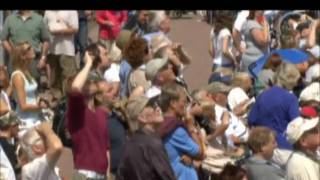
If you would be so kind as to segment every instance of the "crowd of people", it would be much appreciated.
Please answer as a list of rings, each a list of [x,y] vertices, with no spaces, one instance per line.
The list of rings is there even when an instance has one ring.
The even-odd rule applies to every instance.
[[[170,16],[164,11],[140,10],[136,11],[82,10],[48,10],[39,12],[21,9],[6,16],[1,34],[1,43],[7,55],[0,67],[0,180],[47,180],[72,179],[61,176],[57,163],[64,147],[72,150],[74,168],[72,180],[113,180],[246,180],[311,180],[320,179],[320,14],[306,11],[299,12],[247,10],[239,11],[211,11],[207,14],[212,28],[208,36],[209,44],[208,48],[212,63],[211,72],[208,83],[191,91],[184,79],[183,70],[197,60],[191,57],[181,43],[174,42],[168,35],[171,28]],[[93,19],[99,27],[98,42],[88,42],[89,23]],[[303,54],[305,58],[297,61],[289,58],[292,52]],[[266,57],[261,65],[260,57]],[[257,66],[263,67],[256,73]]]

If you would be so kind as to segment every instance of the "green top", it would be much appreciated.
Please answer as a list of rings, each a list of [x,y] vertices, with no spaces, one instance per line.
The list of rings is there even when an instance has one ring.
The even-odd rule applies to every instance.
[[[27,41],[28,42],[32,45],[36,52],[40,52],[41,51],[41,47],[40,45],[42,42],[49,41],[49,33],[48,29],[43,20],[42,16],[41,16],[36,13],[32,12],[30,17],[29,17],[24,21],[19,13],[15,13],[10,15],[6,18],[5,22],[1,36],[1,41],[7,40],[14,45],[16,45],[21,42]]]

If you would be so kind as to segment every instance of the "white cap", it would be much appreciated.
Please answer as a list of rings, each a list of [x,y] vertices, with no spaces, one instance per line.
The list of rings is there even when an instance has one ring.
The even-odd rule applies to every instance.
[[[298,117],[292,121],[288,124],[286,132],[287,136],[287,141],[288,139],[289,143],[293,144],[298,141],[303,134],[303,133],[316,127],[319,122],[319,118],[305,119],[301,117]]]
[[[311,84],[304,89],[302,91],[300,95],[300,101],[309,101],[313,100],[319,102],[320,102],[320,84],[319,82],[315,82]]]

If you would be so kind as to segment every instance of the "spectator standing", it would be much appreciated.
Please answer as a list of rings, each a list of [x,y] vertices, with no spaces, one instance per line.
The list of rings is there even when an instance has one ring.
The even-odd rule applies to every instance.
[[[58,11],[46,11],[44,17],[46,23],[52,36],[52,42],[50,45],[50,55],[48,58],[48,62],[51,68],[52,87],[58,97],[65,94],[66,86],[66,82],[68,78],[76,74],[77,70],[75,55],[75,50],[74,37],[77,32],[79,27],[78,20],[78,15],[77,11],[69,11],[62,10]]]
[[[92,69],[90,72],[90,76],[98,79],[103,80],[104,76],[104,72],[109,68],[111,63],[108,56],[109,56],[109,53],[105,45],[101,43],[96,43],[92,44],[87,47],[87,51],[91,53],[89,54],[95,58],[94,61],[92,68]]]
[[[138,34],[139,36],[143,36],[143,35],[148,33],[150,32],[149,21],[149,12],[146,10],[138,10],[140,11],[136,11],[133,15],[129,17],[127,22],[124,26],[123,29],[125,29],[129,30],[134,33]]]
[[[278,145],[280,149],[292,149],[292,146],[289,144],[284,135],[285,130],[289,122],[299,116],[299,105],[297,97],[290,91],[295,87],[300,76],[299,72],[295,65],[286,63],[282,63],[277,71],[274,76],[275,82],[274,86],[271,87],[263,92],[257,97],[256,102],[252,107],[248,117],[248,122],[249,126],[262,126],[267,127],[271,129],[276,132],[277,137],[276,138]]]
[[[213,59],[212,71],[214,71],[219,67],[224,67],[234,69],[237,63],[235,57],[233,53],[233,39],[231,34],[232,28],[233,19],[231,15],[224,14],[226,15],[221,15],[216,18],[216,22],[214,24],[214,29],[213,27],[210,33],[209,49],[209,53]]]
[[[146,40],[140,37],[136,38],[134,38],[130,40],[124,52],[124,56],[132,68],[132,69],[128,77],[128,93],[131,94],[134,89],[139,86],[142,86],[144,90],[143,89],[144,92],[148,89],[150,88],[150,82],[147,81],[145,74],[145,63],[149,61],[152,57],[152,55]]]
[[[150,98],[153,97],[157,96],[161,94],[161,87],[167,84],[169,84],[175,82],[176,78],[172,68],[172,64],[166,59],[154,59],[149,61],[146,65],[146,76],[147,80],[151,81],[152,85],[146,92],[145,95]]]
[[[102,105],[101,90],[98,85],[99,80],[95,77],[89,76],[90,72],[93,68],[93,64],[98,64],[96,56],[91,52],[86,52],[85,57],[85,61],[86,63],[82,70],[78,73],[72,83],[70,92],[68,93],[67,116],[67,127],[70,133],[73,143],[72,148],[75,172],[73,176],[74,179],[88,178],[99,179],[105,179],[107,174],[109,173],[110,159],[109,152],[110,147],[107,126],[107,118],[108,114],[100,107]]]
[[[134,34],[130,33],[132,32],[128,30],[122,30],[120,33],[116,42],[117,45],[121,51],[122,54],[121,59],[122,57],[119,70],[120,86],[120,98],[126,97],[129,93],[128,92],[128,78],[132,68],[126,59],[125,56],[124,52],[125,48],[130,41],[131,38],[134,38]]]
[[[107,118],[108,122],[107,123],[107,127],[109,132],[110,144],[110,173],[111,179],[115,178],[120,163],[121,157],[122,159],[125,144],[127,139],[128,129],[128,125],[126,119],[124,106],[117,98],[119,96],[113,93],[113,85],[104,81],[101,81],[97,84],[102,91],[103,103],[102,108],[107,112],[109,116]]]
[[[21,141],[21,145],[23,153],[27,159],[27,163],[22,165],[22,173],[21,178],[27,180],[41,180],[45,179],[50,180],[61,180],[57,172],[58,171],[55,167],[58,160],[63,150],[63,146],[59,138],[53,131],[50,123],[46,122],[37,126],[33,129],[28,130],[28,132],[22,137]]]
[[[224,148],[230,152],[239,149],[236,145],[246,141],[249,135],[248,130],[244,123],[233,113],[228,111],[227,107],[228,101],[228,95],[232,87],[227,86],[220,82],[213,82],[203,89],[207,91],[210,101],[215,103],[214,109],[215,117],[215,121],[219,128],[215,134],[224,135],[218,138],[218,145],[226,146]],[[203,101],[207,97],[203,94]],[[229,115],[229,119],[224,117],[228,117]],[[226,142],[224,141],[226,137]]]
[[[38,86],[37,82],[31,74],[31,70],[29,65],[34,61],[35,56],[35,52],[31,45],[31,44],[25,42],[17,45],[17,46],[13,51],[13,62],[12,62],[14,70],[11,76],[11,83],[13,90],[13,97],[17,104],[16,111],[18,116],[21,120],[19,136],[20,138],[26,131],[26,130],[34,126],[40,122],[39,118],[39,114],[41,109],[46,108],[43,104],[39,103],[36,93]]]
[[[4,11],[0,11],[0,32],[2,32],[4,23],[3,24],[4,20]],[[4,57],[3,48],[1,44],[0,49],[0,65],[4,65],[5,64],[3,60],[4,60]],[[1,40],[0,43],[2,43]]]
[[[249,15],[246,22],[245,23],[242,28],[242,32],[245,38],[246,49],[242,55],[241,64],[241,70],[244,71],[249,72],[248,68],[250,64],[254,62],[264,54],[268,52],[269,44],[269,26],[266,19],[265,19],[263,15],[263,11],[250,11]]]
[[[182,120],[186,113],[187,97],[182,87],[176,84],[172,83],[167,85],[163,87],[161,94],[159,98],[159,104],[161,108],[164,113],[164,121],[159,128],[158,131],[163,141],[166,150],[170,160],[171,166],[178,180],[183,180],[187,179],[194,180],[198,180],[197,172],[194,166],[190,166],[185,164],[181,161],[182,156],[186,155],[193,158],[191,159],[202,159],[204,155],[204,148],[202,140],[200,137],[190,132],[196,133],[196,132],[186,128]]]
[[[248,144],[253,153],[253,155],[245,162],[245,166],[248,175],[248,179],[253,180],[266,180],[270,179],[277,180],[284,180],[285,172],[279,166],[275,164],[270,161],[273,156],[274,151],[277,146],[275,134],[268,128],[262,127],[256,127],[250,130],[250,134],[248,140]]]
[[[287,169],[286,180],[293,180],[300,179],[307,180],[320,179],[320,174],[319,170],[320,168],[319,161],[319,157],[317,157],[316,152],[320,145],[320,134],[319,117],[314,118],[310,119],[306,119],[299,117],[289,123],[286,132],[288,140],[292,145],[293,143],[294,150],[290,156],[287,165]],[[303,166],[300,165],[303,164]]]
[[[41,69],[44,67],[49,47],[49,32],[43,20],[42,16],[41,16],[34,12],[29,10],[21,10],[16,13],[13,13],[6,18],[5,23],[3,27],[2,36],[1,35],[2,44],[5,50],[11,57],[15,45],[16,46],[22,42],[29,42],[32,46],[35,52],[35,60],[30,65],[31,75],[37,79],[41,76],[40,75],[37,69],[37,67]],[[9,73],[13,72],[12,64],[12,60],[10,57],[10,62],[6,63]]]
[[[16,178],[15,173],[11,164],[2,147],[1,145],[0,147],[0,159],[1,157],[0,166],[0,179],[3,180],[8,179],[12,180],[16,180]]]
[[[0,117],[0,145],[5,154],[10,162],[11,165],[16,175],[17,178],[20,173],[20,170],[15,152],[15,145],[11,142],[14,142],[12,140],[18,137],[18,133],[19,127],[18,128],[19,123],[19,119],[16,114],[12,111],[10,111]],[[1,175],[3,172],[0,173]]]
[[[10,97],[12,93],[12,88],[10,85],[9,77],[8,75],[7,68],[4,66],[0,66],[0,116],[5,114],[11,110],[12,109],[11,106]]]
[[[127,111],[130,116],[130,121],[138,125],[134,126],[139,128],[134,133],[129,139],[126,144],[123,156],[121,160],[116,180],[142,180],[146,179],[159,180],[175,180],[176,178],[173,171],[165,149],[158,134],[156,132],[156,127],[163,122],[163,117],[161,111],[159,107],[155,105],[155,101],[146,97],[142,96],[138,96],[129,100],[127,106]]]
[[[104,44],[107,48],[109,52],[114,51],[119,51],[119,50],[116,46],[115,41],[119,34],[121,29],[126,22],[128,17],[127,16],[127,11],[112,11],[104,10],[102,11],[100,10],[96,12],[96,20],[99,26],[99,41]]]
[[[243,10],[239,12],[238,13],[233,25],[232,34],[234,45],[234,46],[237,51],[235,55],[236,55],[236,57],[238,62],[241,58],[242,53],[244,53],[246,46],[245,48],[245,43],[243,34],[241,32],[243,24],[246,22],[247,18],[249,15],[249,11],[247,10]]]
[[[78,19],[79,29],[75,36],[75,46],[76,52],[79,52],[80,54],[80,68],[82,68],[84,64],[83,59],[85,50],[88,44],[88,21],[92,15],[92,11],[90,10],[78,10]]]
[[[233,79],[232,83],[233,87],[230,91],[228,95],[228,104],[230,109],[233,113],[239,117],[241,117],[246,123],[247,119],[247,112],[249,111],[249,107],[253,102],[254,104],[255,99],[250,99],[249,96],[253,96],[249,93],[252,89],[252,82],[251,78],[249,74],[245,72],[238,72],[240,73],[236,73]]]

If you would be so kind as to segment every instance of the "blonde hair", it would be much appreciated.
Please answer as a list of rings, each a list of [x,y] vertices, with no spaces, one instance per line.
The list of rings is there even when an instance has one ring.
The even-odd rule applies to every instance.
[[[16,46],[14,47],[13,52],[13,57],[12,61],[13,69],[15,70],[19,69],[24,70],[24,69],[26,66],[27,61],[23,60],[22,57],[23,56],[32,48],[31,44],[29,42],[25,41],[20,43]],[[29,74],[25,74],[25,75],[27,79],[31,84],[32,81],[32,76]]]
[[[290,63],[282,63],[277,70],[274,76],[275,82],[275,84],[288,90],[292,90],[297,84],[297,82],[300,77],[300,73],[297,67],[294,65]]]
[[[245,80],[249,78],[250,80],[250,75],[248,73],[244,72],[239,72],[237,73],[236,73],[232,81],[232,85],[235,87],[239,87],[243,88],[242,87],[244,84]]]
[[[273,136],[275,137],[275,133],[270,129],[265,127],[256,127],[251,129],[250,134],[248,140],[248,145],[253,152],[254,153],[258,153],[262,151],[263,146],[267,145],[271,140],[272,135]]]

